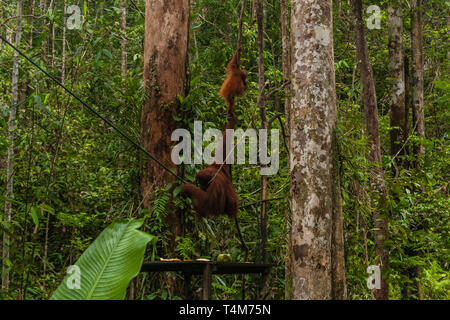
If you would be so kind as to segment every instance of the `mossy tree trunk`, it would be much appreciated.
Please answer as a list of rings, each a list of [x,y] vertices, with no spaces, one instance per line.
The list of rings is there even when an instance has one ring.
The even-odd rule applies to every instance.
[[[375,251],[377,258],[377,265],[380,267],[382,275],[381,280],[381,288],[375,290],[375,298],[378,300],[387,300],[389,297],[389,285],[387,281],[387,274],[389,267],[389,254],[385,246],[388,234],[388,224],[385,200],[386,200],[386,188],[384,178],[384,172],[382,168],[378,111],[375,86],[373,74],[369,58],[368,50],[365,37],[364,24],[362,16],[362,0],[353,0],[353,11],[355,27],[355,37],[358,65],[359,65],[363,99],[366,129],[368,137],[368,160],[373,166],[371,173],[371,181],[372,195],[377,195],[372,199],[374,208],[373,210]]]
[[[171,160],[171,134],[178,126],[173,116],[177,114],[178,106],[178,95],[185,97],[185,92],[189,21],[189,1],[183,0],[168,1],[146,0],[144,48],[144,101],[141,116],[141,142],[145,149],[170,168],[176,170],[175,166]],[[151,210],[151,204],[149,200],[157,189],[166,188],[164,187],[175,178],[150,159],[147,158],[141,172],[141,189],[144,207]],[[176,237],[181,235],[181,220],[174,208],[168,208],[169,212],[166,221],[170,229],[171,237],[169,241],[169,255],[174,253],[176,246]],[[169,283],[173,288],[174,282],[169,279]]]
[[[343,221],[339,182],[337,171],[336,132],[336,105],[333,38],[332,0],[292,0],[291,27],[292,62],[291,69],[292,93],[290,116],[290,165],[292,208],[292,225],[291,230],[292,252],[291,256],[292,270],[292,299],[344,299],[346,295],[343,237]]]

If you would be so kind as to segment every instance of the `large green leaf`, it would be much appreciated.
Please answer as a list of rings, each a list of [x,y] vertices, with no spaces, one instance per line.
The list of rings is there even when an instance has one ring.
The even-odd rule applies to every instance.
[[[73,285],[72,286],[74,274],[68,274],[51,297],[52,300],[103,300],[124,299],[129,281],[137,275],[141,267],[146,246],[149,241],[156,238],[136,229],[142,225],[143,220],[135,220],[131,219],[113,223],[102,232],[99,236],[87,249],[81,256],[75,264],[79,269],[79,289],[75,289]]]

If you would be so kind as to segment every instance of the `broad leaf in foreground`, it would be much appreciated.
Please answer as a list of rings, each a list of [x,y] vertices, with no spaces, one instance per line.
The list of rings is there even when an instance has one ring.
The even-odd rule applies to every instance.
[[[137,275],[141,267],[147,242],[157,238],[136,229],[142,225],[143,220],[130,220],[119,221],[108,226],[80,257],[72,269],[64,279],[51,298],[53,300],[107,300],[124,299],[126,293],[126,289],[131,279]],[[79,274],[79,281],[73,278],[78,277]]]

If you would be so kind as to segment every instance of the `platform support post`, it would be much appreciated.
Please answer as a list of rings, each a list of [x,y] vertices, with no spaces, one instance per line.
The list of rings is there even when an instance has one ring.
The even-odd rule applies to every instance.
[[[203,283],[202,300],[208,300],[210,299],[211,287],[211,282],[212,274],[211,265],[210,263],[206,263],[204,268],[203,275]]]
[[[245,274],[242,274],[241,281],[241,299],[244,300],[245,300]]]
[[[189,300],[193,299],[192,298],[191,293],[191,280],[192,274],[190,273],[183,273],[184,277],[183,290],[184,295],[184,299]]]

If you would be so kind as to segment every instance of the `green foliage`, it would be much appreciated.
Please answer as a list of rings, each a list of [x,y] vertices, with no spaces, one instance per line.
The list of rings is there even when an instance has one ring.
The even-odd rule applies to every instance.
[[[129,281],[139,273],[144,256],[146,244],[151,241],[153,237],[141,231],[135,230],[142,225],[143,220],[126,220],[119,222],[115,222],[103,231],[99,236],[80,257],[75,264],[79,269],[79,288],[77,289],[69,285],[76,273],[67,275],[52,296],[51,300],[115,300],[124,299]]]
[[[192,212],[190,200],[181,199],[178,181],[145,197],[139,190],[139,171],[146,158],[63,91],[56,87],[29,64],[20,59],[20,103],[11,106],[11,76],[13,51],[0,44],[0,166],[4,169],[7,155],[7,122],[11,108],[17,109],[14,164],[14,199],[5,199],[6,170],[0,170],[0,199],[13,204],[13,221],[6,221],[4,211],[0,210],[0,231],[12,235],[11,257],[2,261],[9,269],[11,281],[9,292],[0,292],[0,299],[47,299],[60,283],[68,266],[73,264],[98,234],[112,222],[130,217],[144,218],[143,230],[158,236],[158,242],[144,254],[146,260],[173,257],[188,259],[204,257],[214,260],[221,254],[230,254],[233,261],[242,261],[244,254],[238,241],[234,223],[225,217],[213,220],[200,219]],[[388,196],[390,271],[391,299],[418,298],[418,293],[413,291],[419,281],[424,299],[449,299],[450,224],[449,217],[449,107],[450,81],[449,76],[448,1],[424,1],[425,118],[426,139],[418,139],[411,131],[406,147],[408,156],[394,158],[389,155],[389,91],[386,1],[374,1],[382,10],[381,30],[367,30],[367,41],[376,84],[382,150]],[[80,8],[84,16],[82,30],[66,30],[65,84],[102,114],[115,123],[136,141],[140,138],[143,66],[143,46],[145,1],[127,3],[127,74],[122,78],[120,65],[121,51],[120,9],[118,1],[84,1]],[[333,1],[333,25],[338,119],[339,163],[345,227],[345,250],[346,274],[349,299],[371,299],[371,293],[366,285],[366,267],[375,261],[372,199],[376,198],[370,187],[370,165],[367,160],[367,140],[362,109],[359,73],[355,66],[355,55],[352,10],[349,2]],[[192,2],[189,53],[189,91],[186,97],[179,97],[179,112],[173,115],[179,126],[193,132],[193,120],[201,120],[205,128],[223,128],[226,116],[224,103],[218,94],[224,75],[225,65],[235,49],[241,1],[198,0]],[[46,11],[36,4],[32,29],[29,19],[23,19],[24,33],[20,47],[35,61],[59,79],[62,73],[63,2],[54,1],[55,7]],[[252,17],[251,0],[247,2],[243,31],[241,65],[249,71],[247,93],[236,101],[239,128],[260,127],[257,105],[257,29]],[[290,231],[289,218],[285,216],[288,200],[267,203],[268,235],[267,254],[270,262],[275,264],[270,275],[271,298],[284,299],[286,248],[286,234]],[[268,92],[282,84],[281,61],[280,12],[279,1],[264,1],[265,77],[269,81]],[[260,199],[260,171],[257,165],[234,165],[233,179],[241,205]],[[241,229],[250,251],[249,261],[261,261],[261,244],[259,208],[249,207],[238,212]],[[136,295],[142,299],[173,299],[162,275],[141,275]],[[279,174],[268,178],[268,197],[287,197],[289,190],[289,165],[285,148],[281,143]],[[240,299],[240,276],[213,276],[213,299]],[[280,92],[267,100],[267,118],[279,113],[284,124],[284,101],[289,92]],[[16,19],[5,20],[16,15],[15,5],[3,7],[0,14],[0,33],[7,34],[16,28]],[[172,248],[169,221],[172,213],[182,220],[182,233]],[[403,4],[405,53],[409,51],[411,24],[407,2]],[[258,297],[259,278],[247,276],[249,297]],[[187,165],[180,169],[191,180],[203,166]],[[425,148],[425,156],[419,160],[412,151],[419,141]],[[26,0],[23,14],[30,14],[31,1]],[[52,49],[52,23],[55,28],[54,52]],[[279,121],[273,121],[271,128],[281,129]],[[411,275],[416,269],[422,271],[417,275]],[[403,160],[411,165],[402,168]]]
[[[176,250],[177,252],[183,260],[191,260],[191,259],[200,257],[199,253],[195,250],[196,246],[191,237],[182,237],[184,238],[179,237],[178,239],[177,237],[178,244]]]

